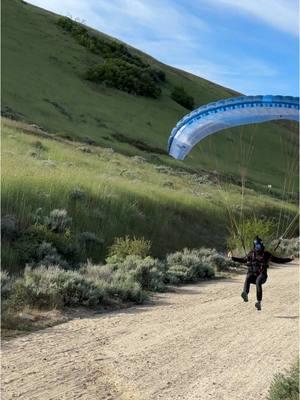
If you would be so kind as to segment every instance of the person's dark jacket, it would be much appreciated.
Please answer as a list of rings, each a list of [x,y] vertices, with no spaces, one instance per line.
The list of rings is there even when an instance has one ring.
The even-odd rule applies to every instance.
[[[269,262],[272,262],[280,264],[291,262],[294,258],[284,257],[286,258],[278,257],[273,255],[268,251],[257,252],[254,250],[249,252],[247,256],[243,257],[231,257],[233,261],[245,264],[247,264],[248,268],[248,272],[256,275],[263,274],[267,274],[267,270],[269,266]]]

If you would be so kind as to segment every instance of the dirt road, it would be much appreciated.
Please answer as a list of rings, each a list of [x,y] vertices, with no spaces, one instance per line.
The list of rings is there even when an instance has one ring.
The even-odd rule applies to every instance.
[[[64,324],[3,343],[2,348],[2,381],[3,399],[47,400],[51,399],[148,400],[160,399],[167,400],[256,400],[265,398],[274,374],[287,368],[294,361],[298,351],[298,293],[299,283],[298,267],[295,263],[270,269],[269,279],[265,285],[263,309],[260,313],[254,307],[254,289],[252,285],[249,303],[243,303],[240,297],[243,275],[230,279],[180,287],[176,292],[159,295],[154,304],[111,313],[75,319]]]

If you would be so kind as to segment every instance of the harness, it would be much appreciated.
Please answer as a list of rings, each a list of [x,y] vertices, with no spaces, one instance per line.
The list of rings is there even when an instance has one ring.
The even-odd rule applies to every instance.
[[[262,272],[266,272],[268,266],[266,261],[264,255],[259,255],[254,253],[256,252],[252,252],[249,256],[247,264],[248,268],[248,272],[257,276],[261,274]]]

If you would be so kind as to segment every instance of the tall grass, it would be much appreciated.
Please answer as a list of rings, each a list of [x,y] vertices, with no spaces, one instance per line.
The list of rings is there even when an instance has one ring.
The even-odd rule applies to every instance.
[[[130,236],[143,237],[152,243],[152,256],[163,257],[167,253],[187,247],[194,248],[201,246],[225,249],[228,223],[223,201],[220,195],[219,188],[211,182],[207,184],[199,183],[199,177],[186,173],[182,174],[170,169],[159,171],[155,165],[98,148],[93,148],[91,153],[82,152],[76,144],[68,145],[41,138],[39,148],[44,149],[37,155],[35,138],[16,129],[4,125],[2,130],[3,134],[2,187],[2,216],[13,215],[17,222],[18,236],[16,240],[3,240],[2,257],[4,268],[17,269],[21,266],[15,250],[19,240],[24,238],[24,233],[40,218],[46,218],[53,209],[64,209],[72,220],[69,233],[71,238],[79,244],[81,261],[91,258],[95,262],[104,260],[107,255],[107,251],[116,237]],[[266,213],[279,214],[281,203],[265,196],[256,196],[252,190],[246,193],[245,206],[246,213],[256,209],[259,216]],[[232,204],[238,206],[240,195],[237,187],[232,186],[229,193]],[[97,240],[89,242],[89,246],[83,246],[81,240],[83,233],[88,237],[94,236]],[[291,205],[284,205],[285,213],[293,213],[295,207]]]

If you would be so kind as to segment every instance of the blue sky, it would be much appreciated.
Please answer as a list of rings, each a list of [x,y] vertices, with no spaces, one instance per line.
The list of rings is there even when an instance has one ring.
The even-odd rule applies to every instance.
[[[298,0],[84,0],[30,0],[31,3],[63,15],[67,15],[84,20],[86,24],[115,37],[151,55],[162,62],[185,70],[207,79],[245,94],[266,94],[299,95],[299,9]]]

